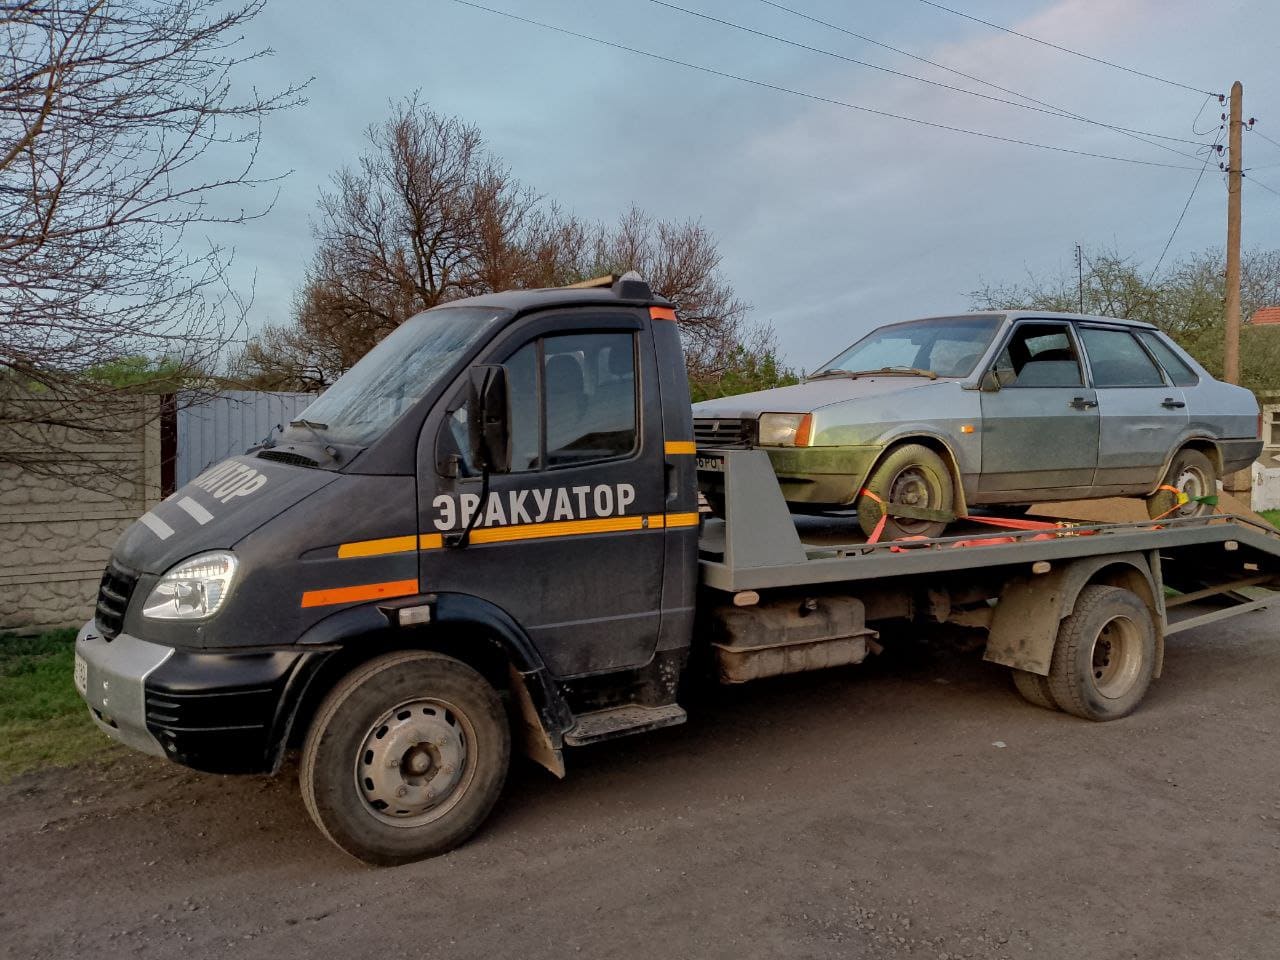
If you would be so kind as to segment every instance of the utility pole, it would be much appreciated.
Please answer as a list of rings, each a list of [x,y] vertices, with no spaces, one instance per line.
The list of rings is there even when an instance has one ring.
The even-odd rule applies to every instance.
[[[1078,289],[1079,311],[1082,315],[1084,311],[1083,282],[1083,258],[1082,247],[1078,242],[1075,246],[1075,257],[1078,273]]]
[[[1227,218],[1224,371],[1226,381],[1239,384],[1239,340],[1241,319],[1240,311],[1241,192],[1243,167],[1242,148],[1242,84],[1238,80],[1232,85],[1230,98],[1228,177],[1228,214]]]

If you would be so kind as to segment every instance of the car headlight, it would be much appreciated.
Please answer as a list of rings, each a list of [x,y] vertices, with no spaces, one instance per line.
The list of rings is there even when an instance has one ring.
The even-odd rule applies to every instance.
[[[812,426],[812,415],[793,413],[763,413],[759,419],[758,441],[763,446],[808,446],[811,440]]]
[[[213,615],[221,606],[230,592],[237,567],[237,560],[231,552],[218,551],[201,554],[183,561],[167,571],[149,594],[143,608],[143,616],[151,619],[170,620],[199,620]]]

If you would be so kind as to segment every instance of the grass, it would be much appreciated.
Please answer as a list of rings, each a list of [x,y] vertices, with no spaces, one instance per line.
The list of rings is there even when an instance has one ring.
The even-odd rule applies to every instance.
[[[1280,510],[1264,510],[1259,512],[1267,521],[1278,528],[1280,528]]]
[[[22,773],[43,767],[68,765],[107,750],[112,744],[91,722],[84,704],[75,691],[72,678],[75,630],[59,630],[32,637],[0,635],[0,783]]]

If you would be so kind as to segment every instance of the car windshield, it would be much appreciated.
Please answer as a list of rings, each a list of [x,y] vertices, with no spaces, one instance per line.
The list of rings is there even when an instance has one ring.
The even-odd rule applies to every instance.
[[[367,446],[383,434],[394,422],[440,381],[495,324],[510,314],[506,311],[477,307],[450,307],[433,309],[410,318],[379,343],[293,421],[304,428],[317,430],[327,442]]]
[[[813,375],[820,376],[829,373],[892,370],[930,372],[941,377],[964,377],[970,374],[988,347],[1003,318],[998,314],[933,318],[890,325],[876,329]]]

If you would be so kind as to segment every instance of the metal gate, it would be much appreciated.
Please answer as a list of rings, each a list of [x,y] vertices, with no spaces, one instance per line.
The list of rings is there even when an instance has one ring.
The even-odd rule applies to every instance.
[[[163,491],[166,495],[200,474],[208,467],[230,456],[243,452],[275,431],[277,425],[285,425],[295,418],[314,400],[316,395],[307,393],[240,391],[224,391],[212,396],[177,394],[176,405],[172,487]]]

